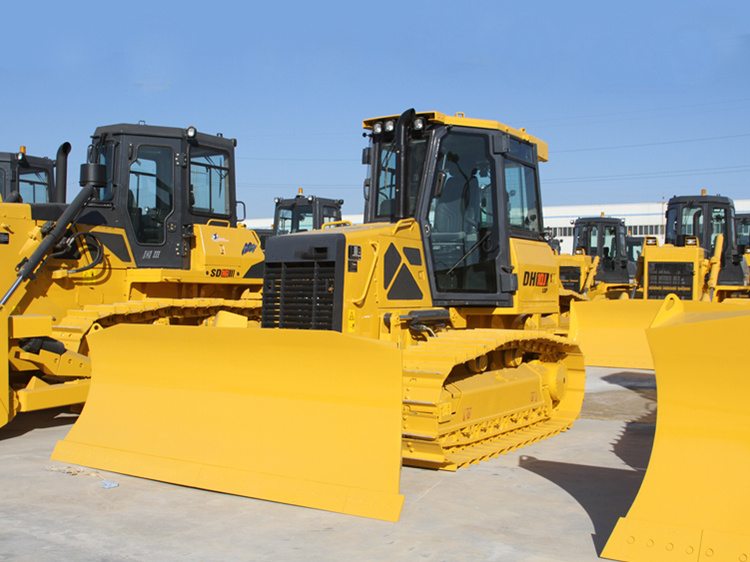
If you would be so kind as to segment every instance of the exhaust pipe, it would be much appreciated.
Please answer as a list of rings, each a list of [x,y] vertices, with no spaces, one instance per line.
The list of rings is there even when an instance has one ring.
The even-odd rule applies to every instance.
[[[59,203],[66,203],[67,191],[67,169],[68,155],[71,150],[71,145],[69,142],[65,142],[59,146],[57,153],[55,167],[55,183],[54,202]]]

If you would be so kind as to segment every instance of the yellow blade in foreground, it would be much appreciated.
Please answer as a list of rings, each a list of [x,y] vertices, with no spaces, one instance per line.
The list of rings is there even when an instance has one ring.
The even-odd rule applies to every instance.
[[[739,561],[750,560],[750,524],[747,513],[750,502],[750,409],[748,405],[750,385],[744,351],[750,329],[750,310],[742,311],[719,304],[697,308],[688,303],[668,300],[647,335],[653,353],[658,391],[658,411],[654,446],[642,486],[626,517],[620,519],[602,553],[603,557],[621,561],[658,562],[674,560],[706,561],[723,560]]]
[[[391,344],[331,332],[175,326],[118,325],[91,335],[92,382],[85,408],[66,438],[58,443],[52,457],[56,460],[193,487],[393,521],[398,520],[403,501],[400,493],[402,380],[401,352]]]
[[[580,346],[586,366],[594,366],[639,369],[653,369],[653,363],[647,341],[645,331],[651,324],[663,302],[659,300],[635,300],[631,299],[615,300],[599,299],[571,303],[570,328],[569,336]]]

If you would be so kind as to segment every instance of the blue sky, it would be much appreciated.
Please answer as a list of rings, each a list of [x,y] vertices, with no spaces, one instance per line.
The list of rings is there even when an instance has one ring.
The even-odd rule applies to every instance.
[[[0,134],[0,151],[14,151],[23,143],[30,154],[54,156],[61,141],[71,141],[69,192],[72,199],[90,136],[98,125],[142,121],[155,125],[188,127],[236,138],[238,197],[247,203],[248,218],[271,217],[274,196],[293,197],[300,186],[309,194],[345,199],[344,213],[362,212],[362,119],[414,109],[502,121],[548,141],[551,161],[542,165],[542,200],[547,205],[644,202],[705,190],[739,199],[750,198],[750,4],[744,0],[592,2],[425,1],[337,2],[134,2],[12,3],[4,8],[0,97],[6,110]]]

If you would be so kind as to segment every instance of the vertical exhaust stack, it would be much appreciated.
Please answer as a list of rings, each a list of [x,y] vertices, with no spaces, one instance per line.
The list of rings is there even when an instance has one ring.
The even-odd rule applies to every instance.
[[[61,203],[66,203],[67,193],[67,168],[68,156],[71,150],[71,144],[65,141],[58,149],[56,158],[55,169],[55,183],[54,202]]]

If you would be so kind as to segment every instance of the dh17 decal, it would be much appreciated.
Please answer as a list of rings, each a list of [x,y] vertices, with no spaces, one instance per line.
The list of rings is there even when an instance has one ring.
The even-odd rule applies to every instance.
[[[550,274],[546,272],[524,272],[523,281],[523,285],[525,286],[548,287],[550,280]]]

